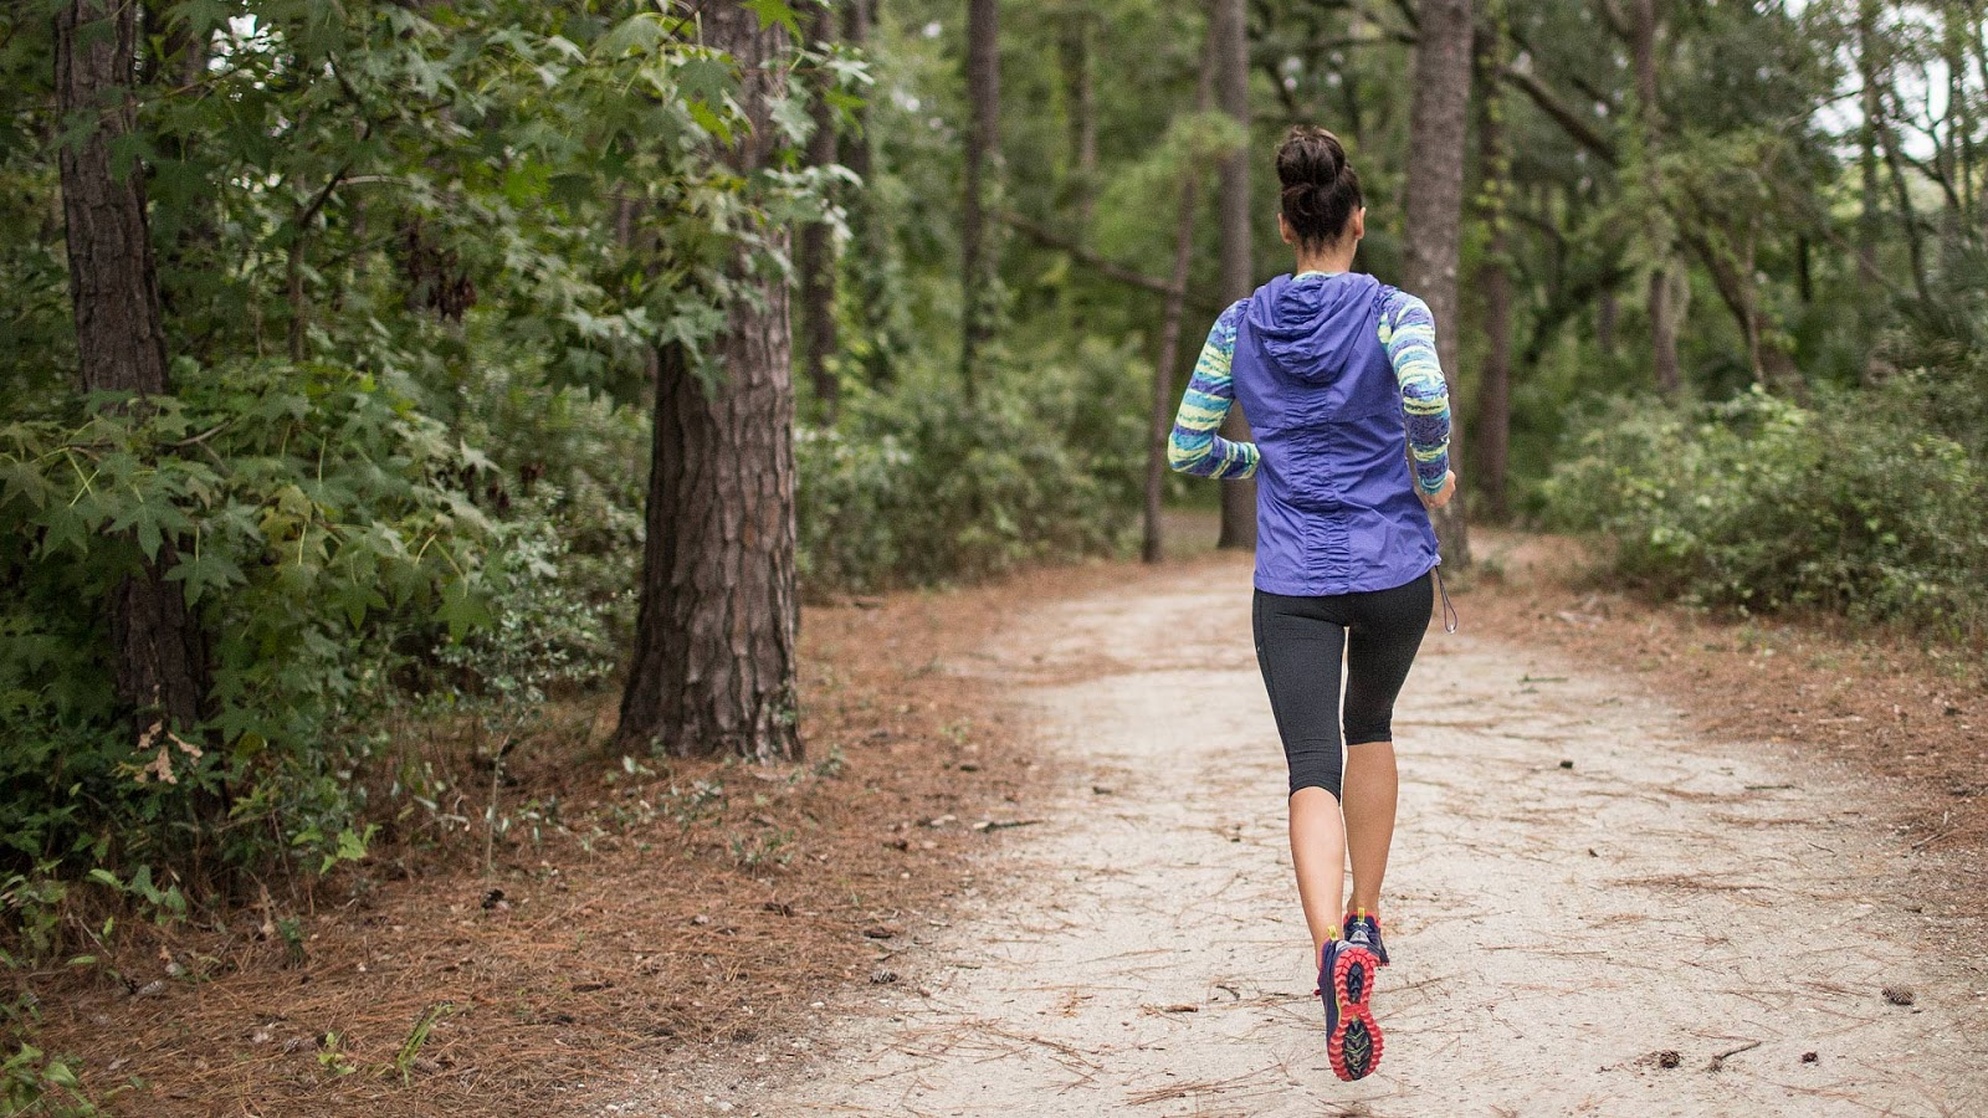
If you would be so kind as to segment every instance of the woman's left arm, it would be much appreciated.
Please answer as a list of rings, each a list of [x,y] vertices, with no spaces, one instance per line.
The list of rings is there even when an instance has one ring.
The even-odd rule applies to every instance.
[[[1444,491],[1450,470],[1448,449],[1451,420],[1446,380],[1436,351],[1434,319],[1424,300],[1404,292],[1393,291],[1383,306],[1379,328],[1380,338],[1396,375],[1406,418],[1406,433],[1418,491],[1427,499]]]
[[[1255,474],[1259,461],[1258,449],[1253,443],[1229,441],[1216,434],[1234,400],[1234,387],[1231,372],[1238,325],[1247,300],[1233,304],[1218,317],[1201,352],[1179,408],[1167,446],[1168,464],[1173,470],[1197,476],[1221,479],[1247,478]]]

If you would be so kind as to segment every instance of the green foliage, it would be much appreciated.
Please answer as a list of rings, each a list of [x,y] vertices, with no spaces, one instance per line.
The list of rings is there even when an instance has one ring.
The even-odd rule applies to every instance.
[[[1758,613],[1805,606],[1865,619],[1904,621],[1941,634],[1979,638],[1988,628],[1988,605],[1979,598],[1979,573],[1988,563],[1988,473],[1959,443],[1928,430],[1917,377],[1904,377],[1882,391],[1822,399],[1811,409],[1757,391],[1720,405],[1672,408],[1649,400],[1619,401],[1594,419],[1544,486],[1551,524],[1601,532],[1611,541],[1614,571],[1663,595]]]
[[[31,1044],[19,1042],[13,1053],[0,1063],[0,1112],[9,1115],[44,1115],[50,1118],[91,1118],[102,1113],[83,1088],[74,1070],[66,1060],[48,1055]]]
[[[996,382],[982,387],[975,409],[966,408],[957,387],[934,375],[916,390],[850,394],[834,428],[803,428],[796,436],[801,574],[810,592],[932,584],[997,575],[1027,562],[1109,552],[1121,546],[1130,527],[1144,453],[1137,401],[1151,372],[1131,351],[1091,343],[1061,362],[1053,355],[1009,368]]]

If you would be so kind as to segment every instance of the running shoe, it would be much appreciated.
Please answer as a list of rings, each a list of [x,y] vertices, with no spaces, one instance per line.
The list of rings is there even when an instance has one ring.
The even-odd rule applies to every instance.
[[[1347,940],[1332,940],[1322,949],[1319,985],[1328,1027],[1328,1059],[1336,1076],[1348,1082],[1364,1078],[1377,1067],[1383,1052],[1383,1037],[1369,1005],[1378,960],[1369,945]]]
[[[1371,950],[1382,967],[1390,966],[1390,960],[1381,936],[1378,917],[1362,909],[1344,917],[1343,938],[1350,942],[1362,943]]]

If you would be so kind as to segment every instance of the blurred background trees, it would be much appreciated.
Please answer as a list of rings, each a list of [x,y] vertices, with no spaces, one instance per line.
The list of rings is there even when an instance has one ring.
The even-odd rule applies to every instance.
[[[1160,507],[1205,505],[1228,543],[1248,544],[1250,499],[1160,476],[1147,500],[1154,401],[1175,399],[1205,329],[1225,304],[1289,265],[1275,232],[1270,151],[1289,124],[1322,123],[1346,139],[1368,190],[1370,235],[1358,265],[1438,304],[1473,518],[1603,532],[1615,571],[1661,592],[1735,608],[1822,608],[1978,640],[1988,543],[1981,462],[1988,445],[1988,254],[1983,254],[1988,58],[1980,3],[1873,0],[1476,0],[703,0],[450,0],[338,7],[301,0],[35,0],[0,13],[0,686],[0,825],[10,874],[159,865],[212,885],[280,864],[315,873],[363,853],[367,836],[427,837],[459,826],[460,780],[405,748],[406,725],[513,693],[521,654],[540,657],[531,690],[623,706],[616,748],[792,756],[805,736],[791,686],[798,600],[984,578],[1035,560],[1166,548]]]

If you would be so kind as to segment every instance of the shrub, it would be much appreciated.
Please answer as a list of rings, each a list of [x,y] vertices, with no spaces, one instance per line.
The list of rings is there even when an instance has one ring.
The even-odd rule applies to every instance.
[[[1549,525],[1603,532],[1612,542],[1612,570],[1669,597],[1760,612],[1807,606],[1870,620],[1898,620],[1953,635],[1980,636],[1988,619],[1988,604],[1980,600],[1980,571],[1988,566],[1988,475],[1962,445],[1930,430],[1922,411],[1924,391],[1915,377],[1902,377],[1881,389],[1822,398],[1810,408],[1756,391],[1722,404],[1676,407],[1645,399],[1617,402],[1576,433],[1571,453],[1543,485]]]

